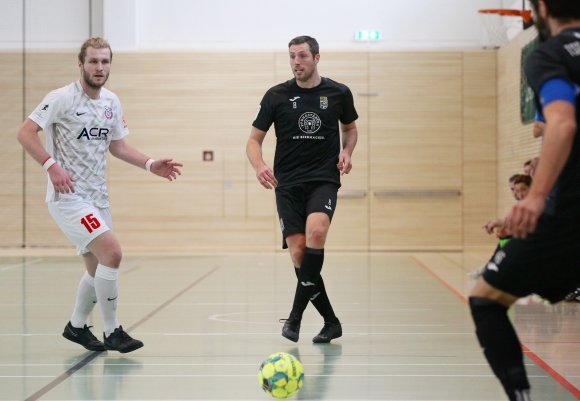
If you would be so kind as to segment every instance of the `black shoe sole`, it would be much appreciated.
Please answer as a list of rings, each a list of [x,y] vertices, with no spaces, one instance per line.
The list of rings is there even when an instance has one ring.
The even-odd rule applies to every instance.
[[[321,339],[313,338],[313,343],[317,344],[330,343],[332,339],[334,339],[342,337],[342,333],[341,335],[334,336],[330,338],[323,338]]]
[[[106,351],[106,346],[105,348],[104,344],[101,346],[97,346],[93,347],[87,346],[79,342],[76,338],[76,337],[68,335],[66,332],[63,332],[62,335],[64,338],[70,341],[80,345],[86,349],[90,351],[94,351],[98,352],[102,351]]]
[[[145,345],[142,343],[138,344],[136,344],[130,347],[125,348],[121,350],[118,349],[107,345],[105,343],[105,348],[108,350],[117,351],[121,353],[128,353],[136,350],[143,347]]]
[[[286,335],[283,333],[282,332],[282,336],[291,341],[296,343],[297,341],[298,343],[299,337],[297,336],[295,337]]]

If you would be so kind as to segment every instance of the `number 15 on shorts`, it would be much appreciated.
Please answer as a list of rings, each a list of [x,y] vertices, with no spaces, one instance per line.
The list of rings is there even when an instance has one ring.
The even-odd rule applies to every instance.
[[[88,232],[92,234],[93,230],[98,228],[102,225],[101,224],[97,218],[93,216],[93,214],[92,213],[83,217],[80,221],[81,224],[84,225]]]

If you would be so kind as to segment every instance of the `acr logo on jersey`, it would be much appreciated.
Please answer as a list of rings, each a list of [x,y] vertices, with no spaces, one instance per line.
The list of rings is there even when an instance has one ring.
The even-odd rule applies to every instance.
[[[100,128],[96,127],[87,129],[86,126],[77,137],[77,139],[86,138],[84,139],[91,140],[107,140],[107,137],[109,133],[109,129],[107,128]]]

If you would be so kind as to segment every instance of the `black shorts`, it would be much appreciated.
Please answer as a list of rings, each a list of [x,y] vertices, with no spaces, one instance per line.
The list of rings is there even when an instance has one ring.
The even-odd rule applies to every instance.
[[[300,184],[279,188],[278,186],[275,191],[277,208],[283,239],[282,249],[287,249],[286,237],[293,234],[301,233],[305,233],[306,222],[307,216],[313,213],[320,212],[327,214],[331,221],[336,208],[337,196],[339,185],[327,182],[308,182]]]
[[[580,286],[580,215],[564,217],[560,216],[549,216],[545,214],[539,219],[536,232],[525,239],[512,238],[504,248],[497,250],[486,266],[483,276],[486,282],[498,289],[519,297],[523,297],[534,293],[554,303],[562,300],[565,296]]]

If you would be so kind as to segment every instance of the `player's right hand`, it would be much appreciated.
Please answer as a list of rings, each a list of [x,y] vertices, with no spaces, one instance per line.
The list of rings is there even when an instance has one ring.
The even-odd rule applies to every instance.
[[[267,189],[272,189],[276,187],[278,183],[271,168],[266,165],[263,165],[256,170],[256,175],[257,179],[261,185]]]
[[[68,172],[61,167],[55,163],[48,170],[48,174],[56,192],[59,193],[74,193],[74,187],[73,182]]]

